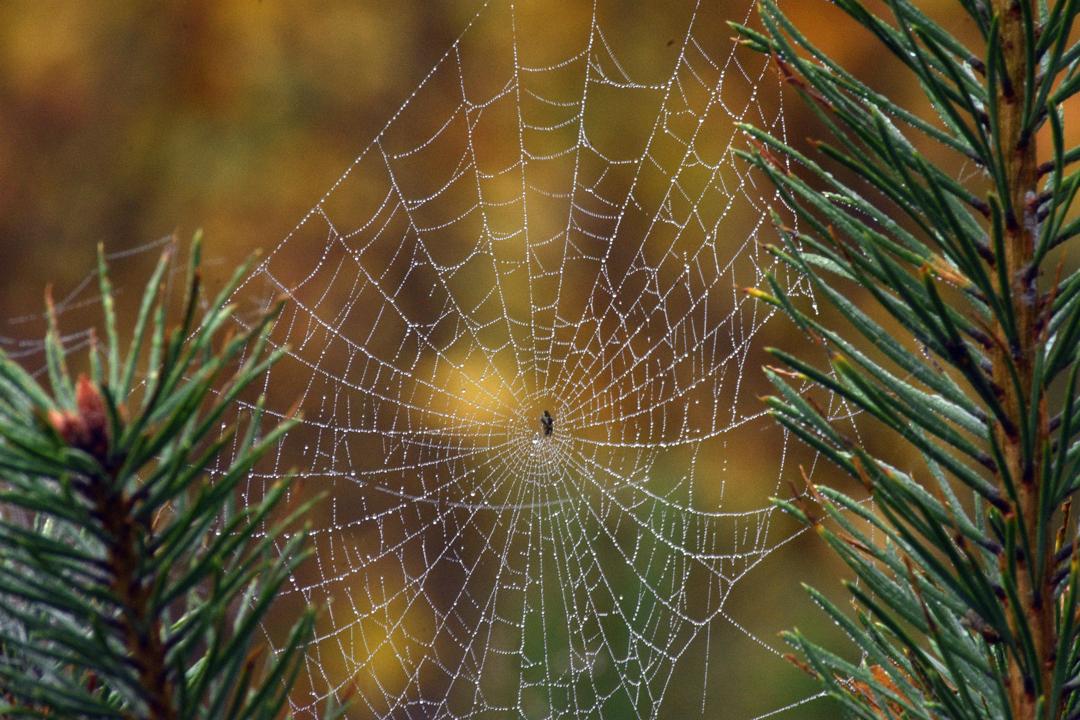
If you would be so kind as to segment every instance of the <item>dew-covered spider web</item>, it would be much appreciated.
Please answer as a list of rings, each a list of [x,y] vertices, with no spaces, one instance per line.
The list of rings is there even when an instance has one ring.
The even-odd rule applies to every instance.
[[[764,60],[734,46],[725,19],[748,19],[751,3],[569,4],[492,0],[472,19],[402,106],[292,232],[271,250],[239,292],[247,298],[288,298],[272,342],[290,349],[265,383],[270,406],[283,415],[299,394],[304,421],[246,488],[254,496],[296,467],[295,496],[326,495],[311,515],[313,556],[286,588],[281,613],[311,602],[323,606],[291,708],[300,716],[315,716],[329,694],[353,695],[353,718],[638,718],[728,714],[704,701],[719,626],[742,632],[755,652],[779,654],[775,637],[759,638],[725,608],[738,582],[791,537],[777,532],[767,497],[778,492],[786,447],[775,430],[767,459],[759,435],[770,423],[743,385],[762,361],[756,339],[768,317],[740,288],[758,284],[769,261],[758,237],[777,198],[732,152],[746,143],[736,124],[746,121],[784,135],[776,78]],[[272,646],[281,647],[280,628],[266,627]],[[342,82],[364,68],[342,68]]]

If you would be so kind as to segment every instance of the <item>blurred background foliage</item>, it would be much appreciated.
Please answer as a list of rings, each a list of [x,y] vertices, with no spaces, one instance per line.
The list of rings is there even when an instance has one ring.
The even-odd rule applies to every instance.
[[[0,4],[0,266],[5,270],[0,299],[1,336],[22,337],[37,335],[38,324],[24,319],[39,310],[42,287],[50,282],[62,291],[76,287],[92,266],[94,245],[102,240],[111,251],[124,251],[173,233],[184,239],[198,226],[206,230],[209,282],[218,287],[236,262],[256,248],[273,249],[372,138],[462,30],[481,3],[474,0],[327,0],[309,3],[244,0],[193,0],[169,3],[110,2],[8,2]],[[832,631],[798,586],[802,580],[838,591],[840,565],[815,538],[804,535],[784,545],[741,581],[724,610],[736,622],[715,622],[707,649],[699,642],[682,658],[660,716],[691,717],[701,714],[703,685],[707,717],[752,717],[813,693],[813,685],[757,639],[779,650],[778,631],[796,625],[822,638]],[[922,96],[906,76],[887,72],[873,39],[849,26],[825,1],[799,0],[784,7],[840,63],[905,104]],[[707,468],[723,468],[725,509],[761,508],[778,487],[777,457],[783,444],[780,430],[763,418],[740,432],[731,457],[706,457]],[[646,66],[666,42],[639,43],[641,56],[634,57],[633,37],[653,37],[676,3],[623,1],[603,3],[602,22],[620,28],[623,58]],[[122,288],[139,288],[156,254],[143,252],[113,266],[114,281]],[[720,20],[746,18],[747,0],[709,0],[715,33],[726,41],[730,33]],[[549,0],[539,7],[569,25],[588,23],[590,2]],[[807,108],[786,102],[787,131],[797,145],[813,132]],[[759,346],[803,343],[788,324],[772,321],[757,338]],[[768,390],[762,373],[749,366],[744,373],[743,402],[753,403]],[[780,487],[799,482],[796,463],[814,461],[801,450],[791,449]],[[744,238],[757,219],[743,210],[729,219],[732,239]],[[819,700],[790,712],[792,717],[829,717],[836,711]],[[775,541],[796,529],[778,517],[770,531]],[[948,1],[926,3],[939,16],[951,12]],[[506,43],[494,25],[480,42]],[[274,387],[280,396],[298,395],[302,388]]]

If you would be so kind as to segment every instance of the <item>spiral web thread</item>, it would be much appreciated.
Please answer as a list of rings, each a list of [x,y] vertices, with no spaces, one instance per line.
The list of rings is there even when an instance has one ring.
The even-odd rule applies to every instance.
[[[774,532],[767,498],[779,485],[784,449],[752,506],[728,510],[724,492],[740,481],[739,433],[768,426],[758,403],[740,391],[745,372],[755,372],[754,338],[769,318],[738,289],[758,283],[769,260],[757,241],[774,196],[731,152],[746,143],[734,123],[745,121],[785,134],[775,81],[763,60],[733,47],[724,19],[749,17],[750,2],[715,9],[713,2],[655,11],[645,38],[619,19],[637,7],[553,10],[550,4],[491,1],[475,17],[378,135],[238,291],[249,298],[288,297],[271,341],[290,350],[265,383],[271,409],[283,415],[301,386],[304,421],[246,488],[255,498],[290,468],[299,468],[295,496],[326,495],[313,517],[313,557],[288,586],[282,606],[324,605],[291,708],[300,716],[315,716],[330,693],[353,694],[355,718],[662,717],[692,683],[695,713],[709,714],[701,684],[709,678],[716,624],[738,628],[763,652],[780,653],[725,611],[725,602],[740,579],[791,538]],[[281,647],[280,629],[266,627],[272,646]]]

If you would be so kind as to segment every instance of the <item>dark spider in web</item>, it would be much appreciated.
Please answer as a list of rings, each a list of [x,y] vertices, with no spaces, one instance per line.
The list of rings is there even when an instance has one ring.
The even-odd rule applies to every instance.
[[[554,417],[545,409],[540,419],[544,431],[544,435],[548,436],[552,435],[554,427]]]

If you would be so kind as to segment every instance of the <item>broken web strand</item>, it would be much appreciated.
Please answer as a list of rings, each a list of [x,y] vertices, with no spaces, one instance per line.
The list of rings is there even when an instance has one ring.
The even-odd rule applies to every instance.
[[[61,334],[59,339],[65,355],[78,356],[91,346],[101,314],[101,300],[93,248],[87,248],[85,259],[75,267],[93,267],[69,288],[52,288],[53,305]],[[38,379],[46,374],[43,337],[47,326],[47,314],[41,308],[40,295],[25,304],[34,311],[8,317],[0,331],[0,347],[7,356],[23,365]],[[128,264],[155,258],[167,247],[176,244],[176,237],[164,236],[129,248],[117,248],[107,243],[104,257],[106,264],[117,272],[130,271]],[[166,280],[166,293],[171,287],[171,279],[175,268],[170,267]],[[121,299],[128,288],[122,287],[114,288],[114,295]]]

